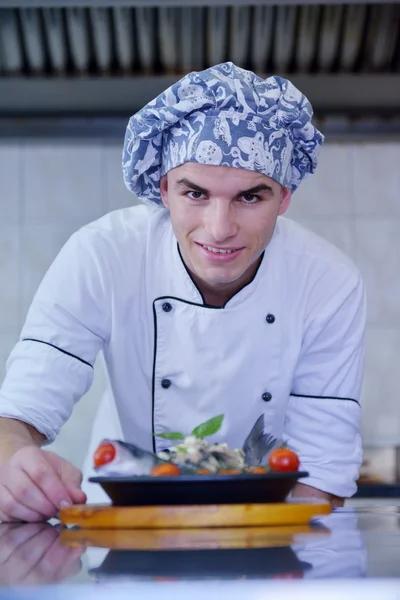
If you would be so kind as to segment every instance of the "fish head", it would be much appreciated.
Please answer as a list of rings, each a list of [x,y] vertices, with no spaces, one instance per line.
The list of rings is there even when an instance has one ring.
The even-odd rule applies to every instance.
[[[96,451],[95,456],[101,453],[101,448],[109,448],[110,452],[106,461],[96,462],[94,466],[96,473],[103,476],[127,476],[142,475],[140,476],[150,475],[152,468],[158,464],[165,462],[154,454],[142,449],[136,445],[119,440],[110,440],[106,439],[101,442]]]

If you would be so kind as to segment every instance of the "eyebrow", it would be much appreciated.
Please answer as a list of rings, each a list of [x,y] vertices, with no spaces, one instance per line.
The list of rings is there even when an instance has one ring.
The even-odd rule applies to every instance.
[[[177,187],[185,188],[189,188],[193,190],[203,194],[210,195],[210,191],[192,182],[186,178],[184,178],[176,182]],[[259,185],[245,190],[239,191],[236,195],[236,197],[244,195],[249,195],[258,193],[264,191],[273,192],[272,186],[265,184],[259,184]]]

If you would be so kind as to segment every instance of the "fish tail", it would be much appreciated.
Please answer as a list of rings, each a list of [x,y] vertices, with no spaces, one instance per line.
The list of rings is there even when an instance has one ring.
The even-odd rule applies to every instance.
[[[261,415],[257,420],[248,436],[247,437],[244,443],[243,448],[247,464],[252,465],[260,464],[264,457],[277,445],[278,441],[272,434],[264,433],[264,415]]]

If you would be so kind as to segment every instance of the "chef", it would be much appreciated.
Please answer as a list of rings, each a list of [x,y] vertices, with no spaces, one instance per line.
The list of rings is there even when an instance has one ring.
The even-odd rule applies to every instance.
[[[6,377],[0,393],[0,520],[40,520],[56,514],[60,506],[85,501],[79,470],[44,447],[55,439],[75,405],[91,386],[95,359],[101,352],[106,365],[110,390],[98,412],[89,453],[102,438],[117,435],[150,451],[161,451],[167,442],[157,435],[168,430],[188,433],[198,424],[218,414],[224,414],[223,426],[213,439],[239,448],[259,415],[264,414],[266,432],[283,439],[297,453],[309,477],[295,488],[292,495],[325,497],[337,506],[354,494],[362,453],[359,427],[365,315],[365,299],[362,278],[353,263],[333,246],[283,216],[301,180],[315,171],[323,135],[311,124],[312,108],[307,98],[288,81],[279,77],[261,78],[228,62],[202,71],[188,74],[135,114],[128,123],[123,153],[123,173],[126,184],[144,203],[128,209],[118,210],[80,229],[66,243],[46,274],[33,301],[19,340],[8,360]]]

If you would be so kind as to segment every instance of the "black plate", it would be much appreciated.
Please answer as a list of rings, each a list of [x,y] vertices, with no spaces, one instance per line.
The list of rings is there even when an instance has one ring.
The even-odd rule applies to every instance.
[[[300,561],[291,547],[231,549],[202,550],[146,551],[141,550],[133,551],[111,550],[100,567],[90,570],[90,574],[106,577],[125,576],[147,578],[165,577],[181,579],[190,578],[249,578],[270,578],[275,576],[292,574],[298,577],[311,567],[309,563]]]
[[[230,475],[186,475],[154,477],[149,476],[113,477],[98,476],[89,478],[90,482],[99,483],[115,505],[119,506],[160,505],[187,505],[269,503],[283,502],[299,478],[308,477],[308,472],[281,473]]]

